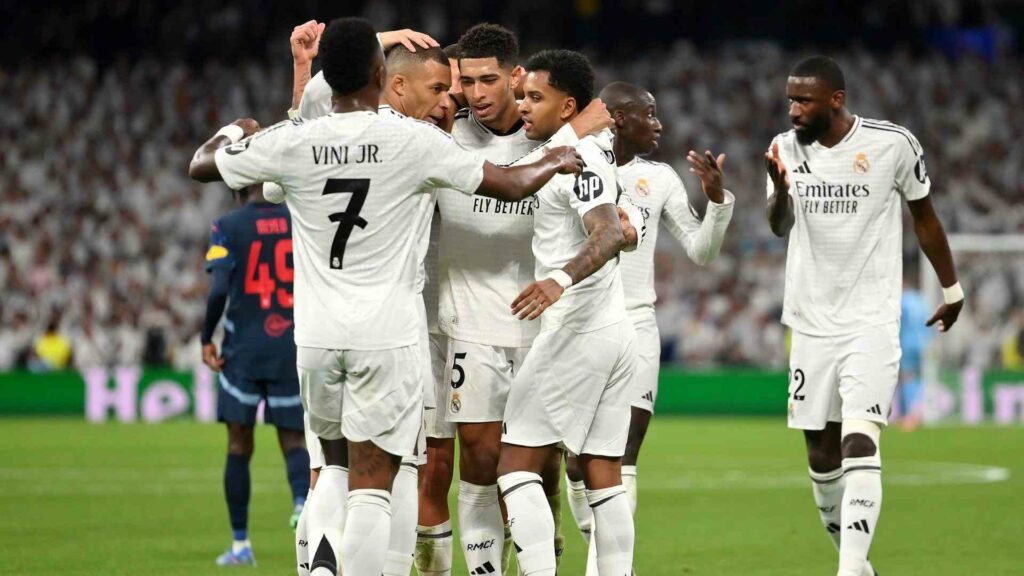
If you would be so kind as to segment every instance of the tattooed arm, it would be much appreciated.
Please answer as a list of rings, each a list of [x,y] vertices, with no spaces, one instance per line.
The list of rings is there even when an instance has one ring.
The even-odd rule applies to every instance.
[[[610,260],[615,257],[626,244],[619,218],[614,204],[601,204],[588,211],[582,218],[588,232],[588,239],[578,253],[560,271],[568,276],[574,285],[582,281],[601,268]],[[555,278],[547,278],[532,283],[520,294],[512,304],[512,311],[521,319],[532,320],[540,316],[542,312],[559,300],[565,289]]]

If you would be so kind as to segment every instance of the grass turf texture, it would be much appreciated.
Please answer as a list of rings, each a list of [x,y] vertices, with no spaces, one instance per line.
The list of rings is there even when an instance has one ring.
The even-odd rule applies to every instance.
[[[162,425],[91,425],[68,419],[0,419],[0,573],[11,576],[58,572],[62,575],[211,575],[240,570],[246,574],[293,575],[293,534],[287,526],[291,506],[282,459],[271,427],[259,428],[253,464],[253,499],[250,506],[250,535],[259,564],[258,568],[217,568],[213,559],[229,545],[230,533],[221,487],[226,435],[222,427],[181,422]],[[806,475],[801,436],[776,419],[676,418],[656,417],[640,461],[640,488],[635,567],[641,576],[680,575],[760,575],[817,576],[835,573],[836,555],[817,517]],[[883,436],[885,504],[871,558],[883,576],[1007,575],[1024,573],[1020,548],[1023,531],[1019,516],[1024,509],[1024,428],[983,427],[926,429],[910,435],[893,430]],[[565,503],[563,525],[568,544],[562,564],[562,575],[583,574],[584,546]],[[460,552],[456,547],[454,575],[467,574]]]

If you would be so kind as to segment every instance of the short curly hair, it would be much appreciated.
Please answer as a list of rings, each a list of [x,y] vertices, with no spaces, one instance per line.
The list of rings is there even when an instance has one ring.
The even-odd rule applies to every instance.
[[[330,22],[323,33],[320,41],[319,50],[325,80],[336,94],[350,94],[367,86],[371,79],[371,67],[375,57],[381,50],[373,27],[367,20],[360,18],[339,18]]]
[[[513,32],[499,25],[487,23],[482,23],[472,27],[461,36],[458,42],[458,52],[459,58],[496,58],[499,65],[504,68],[515,66],[519,59],[519,44]]]
[[[594,71],[590,63],[584,55],[575,51],[558,49],[540,51],[532,56],[525,65],[526,72],[546,71],[549,75],[548,83],[553,87],[576,99],[577,107],[580,111],[589,104],[593,98],[594,90]]]

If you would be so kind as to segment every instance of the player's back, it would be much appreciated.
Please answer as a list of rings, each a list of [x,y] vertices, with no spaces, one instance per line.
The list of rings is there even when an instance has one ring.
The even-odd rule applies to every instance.
[[[295,360],[293,309],[293,278],[291,226],[290,214],[285,206],[266,203],[250,203],[221,217],[214,225],[213,242],[208,259],[210,267],[227,264],[230,269],[229,298],[225,321],[225,336],[222,353],[227,362],[257,379],[273,379],[293,373]]]
[[[296,344],[313,348],[374,350],[413,345],[417,339],[416,321],[417,226],[429,204],[420,195],[434,187],[450,186],[474,191],[482,179],[482,158],[459,152],[447,134],[428,124],[414,120],[398,121],[382,117],[371,110],[331,114],[308,122],[300,119],[280,123],[218,153],[218,167],[229,186],[236,188],[252,181],[274,181],[281,186],[292,215],[295,262]]]
[[[830,149],[815,143],[801,146],[792,130],[778,137],[780,154],[788,170],[794,202],[795,222],[789,241],[783,322],[797,330],[820,335],[850,332],[862,327],[895,321],[899,318],[902,275],[902,239],[901,198],[916,200],[927,196],[930,183],[925,172],[920,145],[908,130],[889,123],[855,117],[851,130],[843,140]]]

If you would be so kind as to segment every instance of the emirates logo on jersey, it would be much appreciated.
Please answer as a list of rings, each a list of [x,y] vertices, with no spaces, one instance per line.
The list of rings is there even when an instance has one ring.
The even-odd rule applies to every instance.
[[[266,334],[274,338],[280,337],[286,333],[288,329],[292,326],[293,322],[276,313],[268,315],[264,323],[264,329]]]
[[[650,194],[650,190],[648,181],[644,177],[637,180],[635,188],[637,194],[642,197],[648,197]]]
[[[860,174],[865,174],[869,171],[870,167],[866,154],[862,153],[858,153],[855,158],[853,165],[853,169],[855,173]]]

